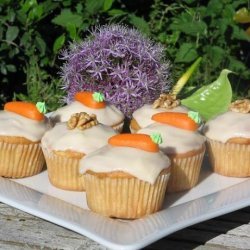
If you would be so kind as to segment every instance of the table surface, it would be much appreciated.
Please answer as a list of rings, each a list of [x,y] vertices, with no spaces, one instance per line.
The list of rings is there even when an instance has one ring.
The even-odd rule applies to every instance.
[[[44,220],[26,213],[0,202],[0,249],[12,250],[21,249],[70,249],[106,249],[105,247],[88,238]],[[240,249],[250,249],[250,206],[243,209],[200,223],[179,231],[164,238],[148,246],[144,249],[164,249],[168,250],[171,249],[186,250],[191,249],[208,250],[231,249],[237,250]]]

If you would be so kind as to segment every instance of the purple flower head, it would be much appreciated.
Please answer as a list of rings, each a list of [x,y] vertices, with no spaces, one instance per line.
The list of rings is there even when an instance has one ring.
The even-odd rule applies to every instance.
[[[170,82],[169,73],[170,63],[164,59],[164,50],[162,46],[155,44],[149,39],[143,36],[139,31],[120,25],[108,25],[99,27],[92,31],[87,39],[78,44],[74,43],[66,50],[62,54],[62,59],[66,61],[63,66],[61,74],[63,79],[64,87],[67,91],[68,95],[65,99],[68,104],[72,101],[76,92],[81,90],[102,92],[105,96],[106,101],[118,107],[127,117],[131,117],[133,111],[137,109],[146,103],[151,103],[163,92],[169,89]]]

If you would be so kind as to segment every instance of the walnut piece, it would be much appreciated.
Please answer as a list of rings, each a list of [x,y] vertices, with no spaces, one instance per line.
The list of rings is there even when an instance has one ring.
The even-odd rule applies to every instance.
[[[72,129],[78,128],[78,129],[82,130],[90,128],[98,124],[98,122],[95,114],[92,114],[90,115],[85,112],[79,112],[81,113],[76,113],[72,115],[71,116],[67,123],[67,128],[71,130]]]
[[[178,99],[176,99],[176,95],[173,95],[164,93],[162,94],[161,94],[159,98],[155,100],[152,106],[154,109],[159,108],[173,109],[174,108],[180,105],[180,100]]]
[[[231,111],[242,113],[250,113],[250,100],[248,99],[243,99],[241,100],[236,100],[235,102],[231,103],[230,107],[229,107]]]

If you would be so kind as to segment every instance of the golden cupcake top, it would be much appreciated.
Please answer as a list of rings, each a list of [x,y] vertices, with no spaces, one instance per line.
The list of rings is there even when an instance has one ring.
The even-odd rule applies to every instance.
[[[117,133],[111,127],[98,123],[96,115],[92,114],[89,114],[85,112],[80,113],[72,114],[67,122],[58,123],[50,130],[46,132],[42,139],[42,146],[49,150],[62,151],[69,150],[81,153],[87,154],[107,144],[110,137]]]
[[[0,112],[0,135],[7,136],[14,136],[23,137],[30,140],[35,142],[40,140],[45,132],[48,128],[47,118],[42,114],[46,112],[45,104],[40,102],[36,104],[30,102],[12,101],[14,102],[9,102],[4,105],[4,110]]]
[[[162,144],[159,145],[161,151],[167,154],[180,154],[189,152],[195,150],[199,150],[203,145],[205,141],[205,137],[201,135],[197,132],[201,120],[197,112],[190,111],[188,114],[183,113],[171,112],[164,112],[153,115],[152,119],[156,122],[148,126],[139,130],[138,133],[142,133],[150,135],[156,133],[160,133],[162,136]]]
[[[103,94],[99,92],[90,92],[84,91],[82,92],[78,92],[75,96],[75,100],[71,103],[63,107],[58,109],[51,115],[51,119],[54,124],[57,122],[65,122],[69,120],[72,114],[76,113],[85,112],[91,114],[95,114],[98,118],[99,122],[106,125],[111,126],[117,125],[123,122],[124,116],[122,112],[113,105],[111,105],[105,102],[105,99]]]
[[[89,170],[98,173],[105,173],[119,171],[126,173],[153,184],[162,170],[168,168],[170,165],[170,159],[160,151],[157,143],[162,142],[160,134],[149,135],[143,134],[120,134],[112,137],[108,140],[108,145],[105,146],[86,156],[80,160],[80,173],[83,174]]]
[[[219,115],[213,119],[209,120],[205,125],[203,129],[203,133],[210,139],[219,141],[224,143],[233,138],[250,138],[250,99],[244,99],[242,100],[238,100],[232,103],[229,108],[229,111]]]

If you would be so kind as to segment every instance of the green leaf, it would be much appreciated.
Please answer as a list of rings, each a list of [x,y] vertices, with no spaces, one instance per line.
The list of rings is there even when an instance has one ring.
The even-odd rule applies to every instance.
[[[104,0],[103,9],[105,11],[107,11],[111,8],[114,1],[115,0]]]
[[[175,62],[183,62],[188,63],[194,61],[198,56],[197,52],[195,48],[195,45],[191,43],[183,43],[177,53],[176,56]]]
[[[182,13],[178,16],[174,17],[173,20],[168,29],[172,30],[173,31],[179,31],[184,33],[185,34],[197,37],[197,34],[206,35],[207,33],[207,24],[203,21],[195,18],[195,13],[189,13],[183,12],[185,13]]]
[[[86,2],[85,7],[87,12],[92,15],[95,14],[102,9],[105,0],[86,0]]]
[[[239,27],[235,25],[234,24],[232,28],[233,28],[232,38],[235,39],[241,40],[250,41],[250,38],[244,30]]]
[[[192,110],[199,112],[202,117],[206,120],[208,120],[214,117],[219,114],[227,111],[232,98],[232,89],[230,83],[228,79],[228,75],[231,71],[225,69],[221,71],[219,78],[212,83],[206,86],[204,86],[199,89],[193,94],[189,97],[181,101],[182,104]]]
[[[28,11],[32,6],[37,5],[37,1],[35,0],[27,0],[23,2],[25,3],[20,6],[22,6],[21,10],[26,13],[27,11],[28,13]]]
[[[27,45],[28,42],[30,38],[30,34],[27,32],[25,32],[22,36],[20,40],[20,45],[24,45],[23,46]]]
[[[19,30],[17,26],[9,26],[6,33],[6,40],[12,42],[10,41],[14,41],[18,35],[19,34]]]
[[[65,36],[64,34],[60,36],[55,40],[53,47],[53,52],[56,53],[57,53],[59,49],[61,49],[64,44],[65,40]]]
[[[7,69],[5,64],[3,62],[0,67],[0,71],[3,75],[7,75]]]
[[[206,46],[205,49],[206,52],[209,56],[209,60],[211,61],[214,68],[219,66],[222,62],[225,57],[226,51],[221,48],[222,47],[216,46]]]
[[[77,34],[76,27],[74,24],[69,24],[66,28],[69,33],[71,39],[74,40],[77,38]]]
[[[222,10],[223,10],[223,6],[222,1],[214,0],[210,0],[207,6],[207,13],[206,11],[207,16],[211,16],[209,15],[214,16],[220,14],[221,14]]]
[[[131,14],[130,13],[129,18],[130,23],[143,32],[143,33],[148,34],[150,33],[150,30],[148,24],[144,19],[144,18],[139,17],[133,14]]]
[[[43,13],[43,6],[41,5],[36,5],[38,6],[33,7],[30,11],[28,15],[28,18],[32,20],[35,19],[40,19]]]
[[[40,52],[42,56],[43,55],[45,54],[46,47],[46,44],[42,38],[38,36],[35,37],[35,42],[36,46]]]
[[[66,27],[71,24],[73,24],[77,27],[80,27],[82,23],[82,18],[81,16],[77,14],[73,14],[70,9],[65,9],[61,11],[60,15],[56,16],[53,20],[52,18],[52,23],[54,23],[61,26]]]
[[[16,72],[16,66],[11,64],[7,64],[9,65],[6,65],[7,70],[10,72]]]
[[[238,73],[239,73],[247,69],[246,65],[244,65],[244,63],[240,61],[236,58],[232,56],[230,56],[229,59],[229,68],[234,71]]]
[[[111,16],[116,16],[125,15],[128,13],[120,9],[112,9],[108,11],[108,14]]]

